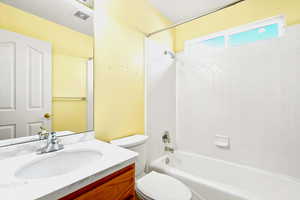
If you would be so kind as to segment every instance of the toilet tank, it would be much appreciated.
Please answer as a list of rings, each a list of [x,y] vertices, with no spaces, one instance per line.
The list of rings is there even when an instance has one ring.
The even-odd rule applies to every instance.
[[[144,171],[146,163],[146,142],[148,138],[148,136],[142,135],[132,135],[134,136],[130,136],[119,139],[113,140],[109,143],[116,145],[130,150],[138,153],[139,154],[136,161],[135,166],[136,164],[136,177],[138,177],[142,175]]]

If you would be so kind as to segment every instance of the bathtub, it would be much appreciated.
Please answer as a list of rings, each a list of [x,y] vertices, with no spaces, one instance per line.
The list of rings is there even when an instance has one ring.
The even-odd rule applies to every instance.
[[[167,174],[180,180],[188,186],[193,191],[193,200],[300,200],[300,181],[287,176],[274,174],[269,172],[224,161],[210,158],[196,154],[179,151],[177,151],[173,154],[164,156],[154,161],[150,165],[150,169],[159,172]],[[166,164],[166,160],[170,160],[168,164]]]

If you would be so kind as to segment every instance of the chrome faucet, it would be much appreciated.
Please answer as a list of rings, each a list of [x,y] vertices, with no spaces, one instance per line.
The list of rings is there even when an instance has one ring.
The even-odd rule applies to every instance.
[[[49,133],[43,136],[47,141],[46,145],[38,150],[38,152],[39,154],[48,153],[61,150],[64,149],[64,145],[60,143],[59,139],[57,137],[55,132],[50,132],[52,133]]]
[[[170,147],[172,146],[171,143],[171,139],[170,135],[168,131],[165,131],[162,137],[162,140],[165,146],[164,147],[164,151],[167,152],[174,153],[174,148]]]
[[[174,148],[173,148],[166,146],[165,146],[164,150],[167,152],[174,153]]]

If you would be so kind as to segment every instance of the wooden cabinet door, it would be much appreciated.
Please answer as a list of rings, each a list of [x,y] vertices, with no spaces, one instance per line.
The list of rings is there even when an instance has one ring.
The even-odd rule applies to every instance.
[[[136,200],[135,191],[135,174],[134,165],[125,168],[108,176],[77,191],[65,197],[60,199],[61,200]]]
[[[134,189],[134,179],[133,181],[134,176],[134,172],[135,171],[131,170],[113,179],[94,189],[82,195],[75,199],[76,200],[128,200],[125,198],[129,198],[130,194],[127,193],[132,190],[133,187]]]

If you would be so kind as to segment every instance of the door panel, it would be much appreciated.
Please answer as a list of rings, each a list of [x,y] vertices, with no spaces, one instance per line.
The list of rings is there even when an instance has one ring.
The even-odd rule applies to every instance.
[[[14,138],[16,135],[16,128],[15,124],[13,125],[0,125],[0,141],[1,139]]]
[[[28,61],[29,59],[28,66],[28,78],[27,76],[28,84],[28,108],[29,110],[34,109],[42,109],[43,107],[43,67],[44,69],[43,62],[43,53],[31,47],[28,47]]]
[[[27,129],[28,135],[36,135],[36,133],[40,131],[40,127],[43,126],[44,128],[44,122],[42,121],[38,122],[28,123],[27,125]]]
[[[0,110],[3,111],[8,111],[15,110],[16,106],[16,76],[15,71],[16,73],[15,58],[16,52],[15,43],[11,42],[4,42],[0,43],[0,74],[2,75],[0,81],[0,92],[1,90],[0,97],[1,101],[0,102]]]
[[[51,104],[52,100],[51,89],[51,74],[52,70],[51,57],[51,46],[49,43],[31,38],[15,33],[3,30],[0,30],[0,100],[0,139],[6,139],[33,135],[37,134],[41,125],[49,129],[51,128],[51,119],[44,118],[44,113],[51,113]]]

